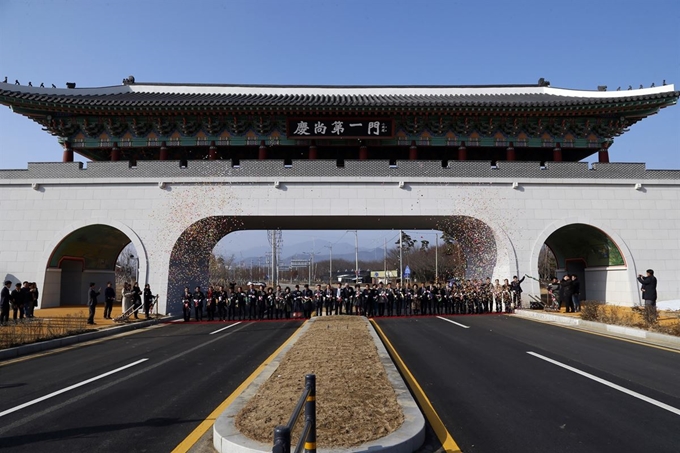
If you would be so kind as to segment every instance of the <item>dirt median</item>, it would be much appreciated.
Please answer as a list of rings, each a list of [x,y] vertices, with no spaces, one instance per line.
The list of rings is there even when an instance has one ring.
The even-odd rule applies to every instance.
[[[304,374],[314,373],[317,377],[317,448],[342,448],[353,447],[385,436],[398,429],[404,421],[404,416],[368,330],[369,326],[363,318],[348,316],[318,317],[286,355],[277,369],[239,413],[235,420],[236,427],[249,438],[266,443],[272,443],[274,427],[287,422],[304,387]],[[293,431],[293,442],[296,443],[302,424],[302,417]]]

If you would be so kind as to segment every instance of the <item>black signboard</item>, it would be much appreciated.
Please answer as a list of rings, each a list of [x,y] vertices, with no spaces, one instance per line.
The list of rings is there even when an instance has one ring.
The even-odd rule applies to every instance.
[[[357,119],[337,118],[289,118],[287,126],[287,136],[290,138],[355,138],[359,139],[380,138],[388,138],[394,136],[393,121],[388,118],[361,118]]]

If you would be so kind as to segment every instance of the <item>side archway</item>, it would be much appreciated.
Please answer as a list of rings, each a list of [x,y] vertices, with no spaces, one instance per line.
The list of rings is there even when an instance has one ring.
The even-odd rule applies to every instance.
[[[633,305],[639,301],[635,277],[636,268],[633,256],[622,238],[608,227],[588,219],[572,218],[553,222],[540,234],[533,246],[531,258],[531,269],[538,270],[540,250],[544,244],[552,250],[557,263],[556,277],[560,278],[568,273],[577,275],[581,281],[582,296],[587,299],[622,305]],[[533,281],[532,286],[538,292],[538,283]]]
[[[90,282],[94,282],[98,286],[104,287],[107,281],[115,282],[115,267],[117,258],[122,250],[130,243],[134,244],[139,260],[139,279],[142,286],[146,281],[148,262],[146,252],[138,236],[127,226],[118,222],[100,221],[98,222],[81,222],[73,224],[58,234],[55,239],[45,250],[41,267],[36,275],[42,275],[40,308],[45,308],[63,305],[85,305],[87,301],[87,289]]]

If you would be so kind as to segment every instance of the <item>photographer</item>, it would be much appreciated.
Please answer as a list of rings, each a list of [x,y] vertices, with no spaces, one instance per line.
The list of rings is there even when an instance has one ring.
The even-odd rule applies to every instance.
[[[656,310],[657,290],[656,292],[657,280],[652,269],[648,269],[646,272],[646,276],[639,274],[637,279],[641,284],[642,299],[644,300],[645,309],[649,311],[654,320],[657,315]]]

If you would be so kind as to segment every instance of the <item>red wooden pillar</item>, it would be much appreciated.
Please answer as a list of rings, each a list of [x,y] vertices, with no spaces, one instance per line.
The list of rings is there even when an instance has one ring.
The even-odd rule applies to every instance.
[[[553,161],[556,162],[562,162],[563,160],[562,150],[559,143],[557,143],[556,146],[553,151]]]
[[[463,161],[467,160],[467,150],[465,144],[465,142],[461,142],[461,146],[458,149],[458,159],[459,161]]]
[[[267,158],[267,148],[263,139],[260,143],[258,155],[258,160],[266,160]]]
[[[309,154],[308,158],[311,160],[316,160],[317,158],[317,148],[315,142],[316,141],[312,141],[309,147]]]
[[[210,147],[209,150],[209,160],[216,160],[217,156],[217,148],[215,144],[215,141],[211,141]]]
[[[168,159],[168,150],[167,145],[165,141],[164,140],[161,144],[159,156],[159,160],[164,161]]]
[[[598,154],[598,162],[601,163],[609,163],[609,157],[608,150],[609,144],[608,142],[604,142],[602,143],[602,147],[600,150]]]
[[[368,158],[368,150],[366,145],[361,145],[359,149],[359,160],[367,160]]]
[[[111,151],[111,161],[119,161],[121,156],[121,153],[117,142],[113,142],[113,147]]]
[[[506,160],[509,161],[515,161],[516,159],[516,155],[513,143],[511,142],[508,144],[510,145],[506,150]]]
[[[63,145],[64,146],[63,157],[62,161],[65,162],[73,162],[74,156],[74,155],[70,142],[66,141],[65,141]]]
[[[409,150],[409,160],[417,160],[418,158],[418,149],[415,141],[412,141]]]

